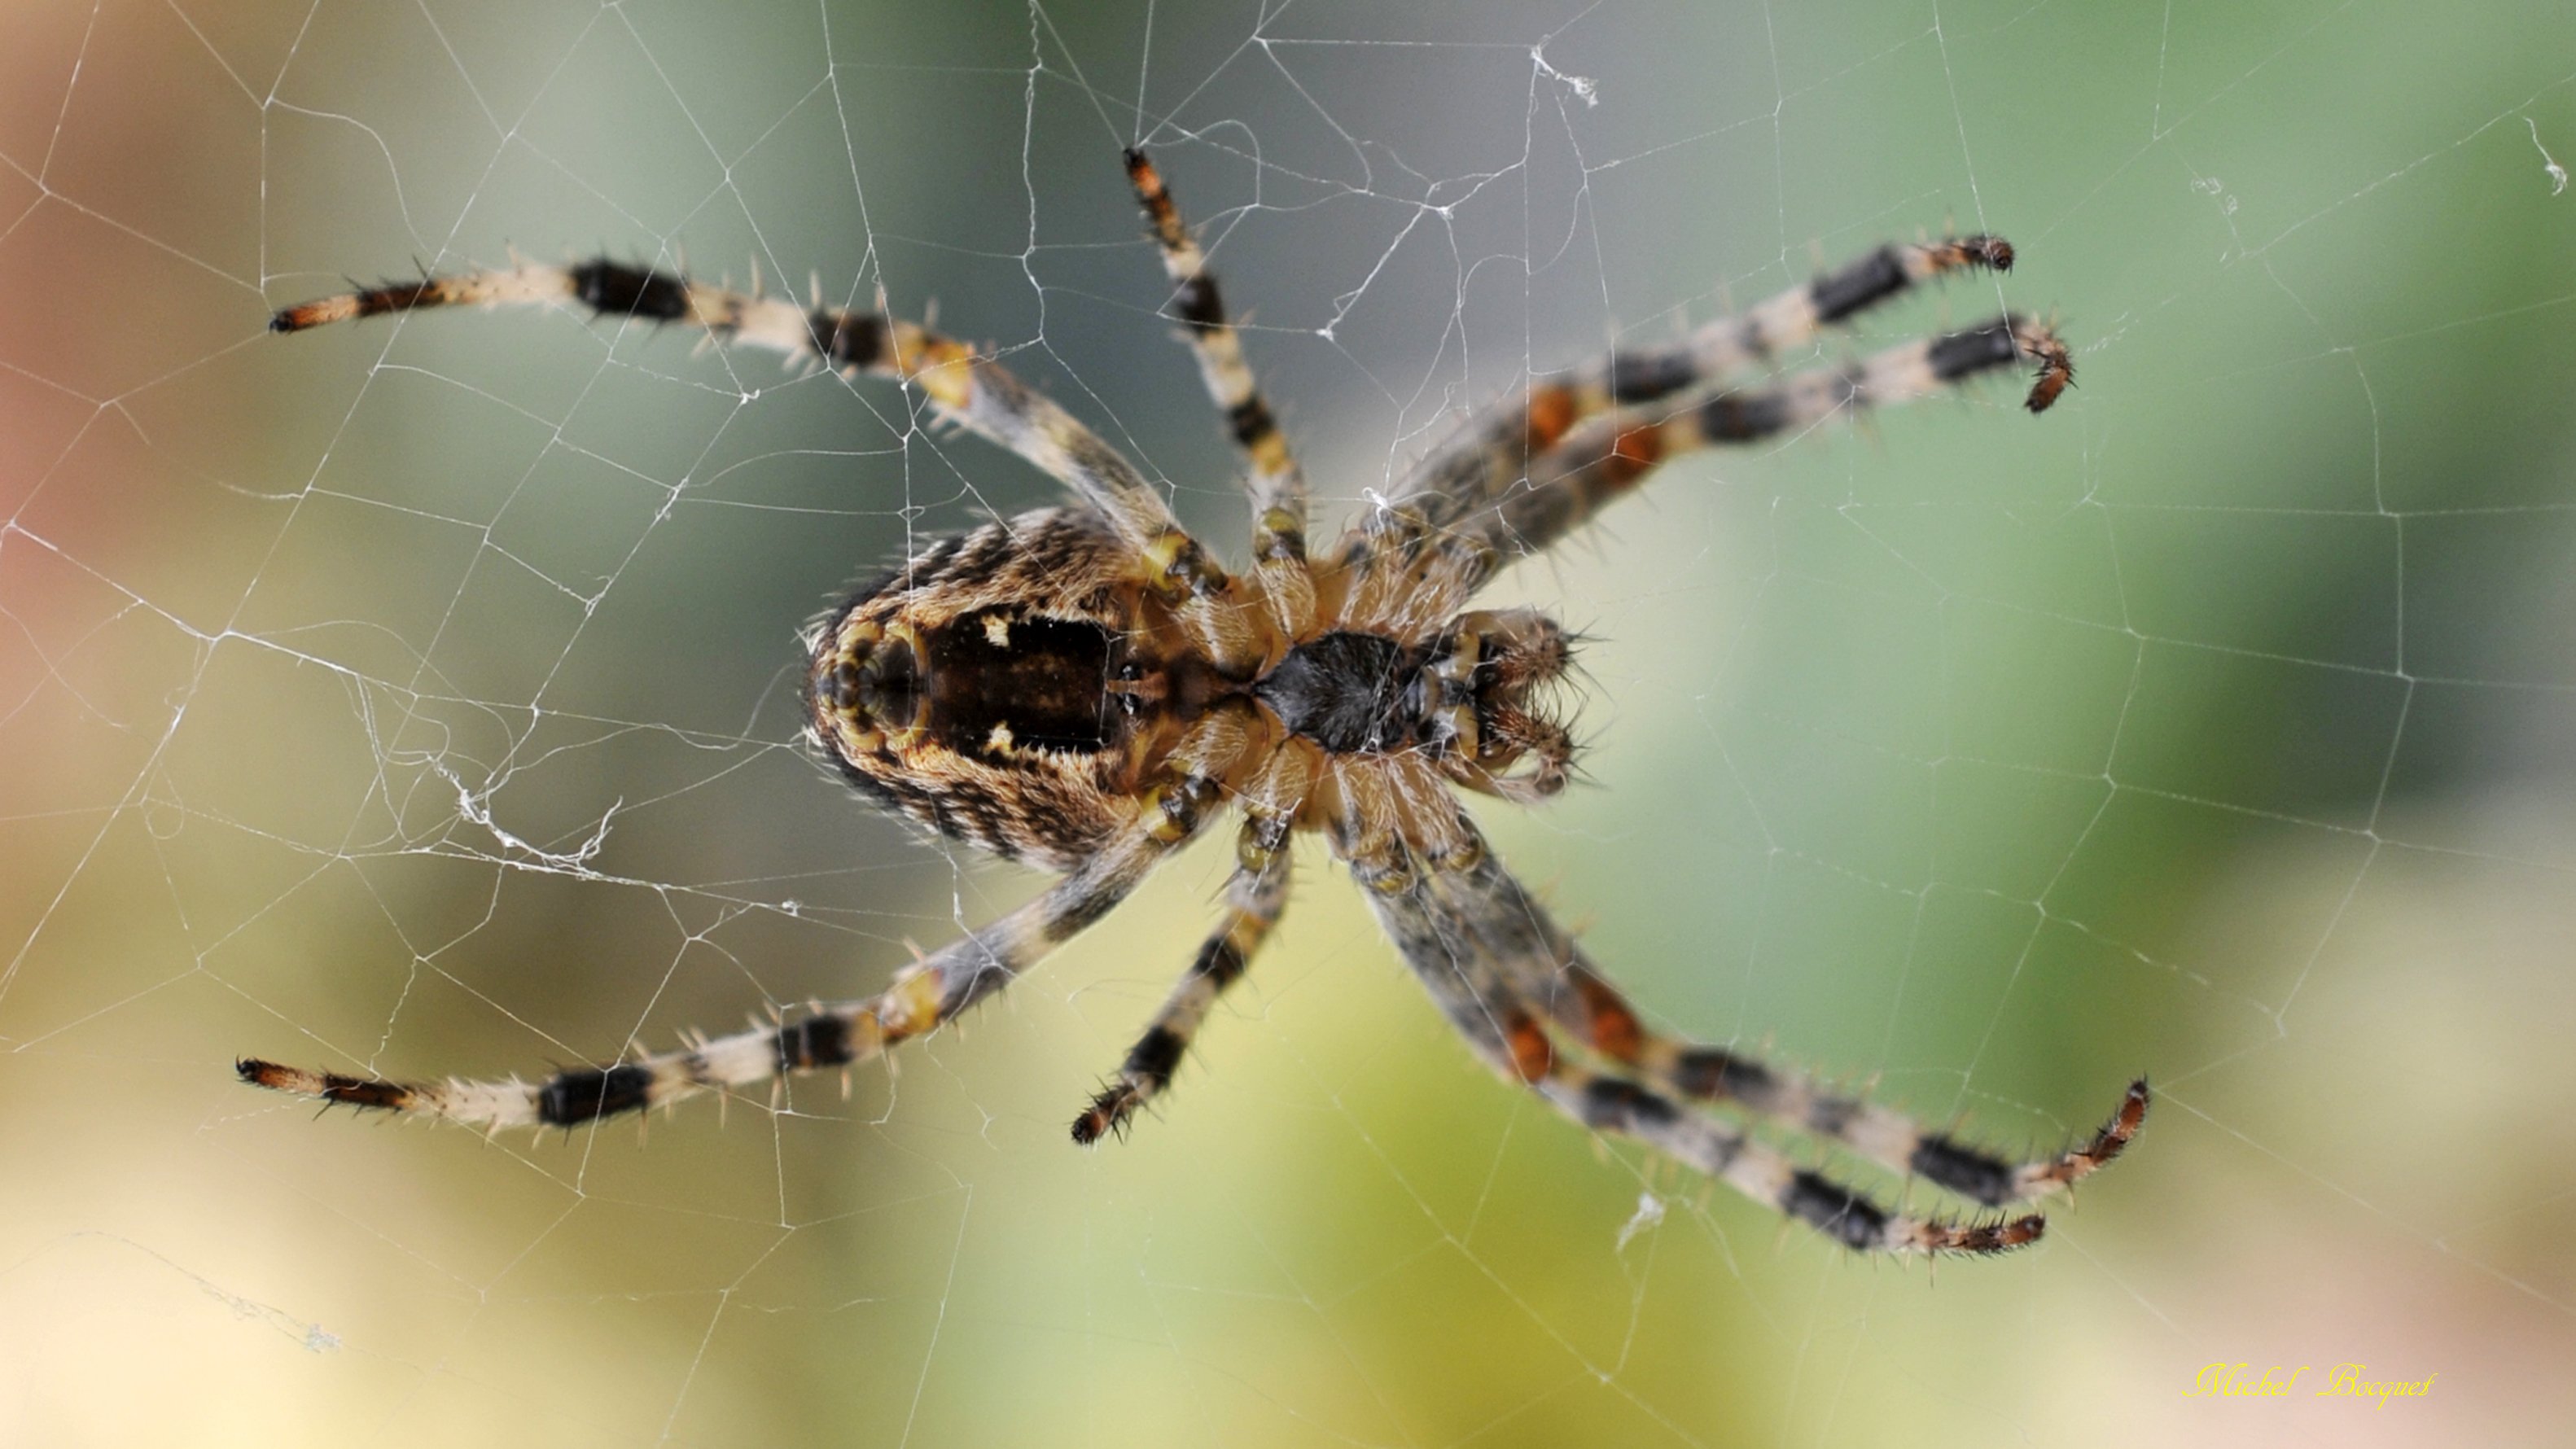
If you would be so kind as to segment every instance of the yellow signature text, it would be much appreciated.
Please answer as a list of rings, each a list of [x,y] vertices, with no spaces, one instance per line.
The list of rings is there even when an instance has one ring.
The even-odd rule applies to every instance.
[[[2312,1370],[2312,1365],[2272,1365],[2257,1371],[2250,1362],[2221,1362],[2204,1364],[2183,1397],[2242,1398],[2288,1398],[2298,1391],[2301,1378]],[[2350,1361],[2336,1364],[2323,1375],[2322,1386],[2308,1391],[2312,1398],[2371,1399],[2374,1411],[2386,1408],[2389,1399],[2427,1397],[2439,1373],[2429,1374],[2419,1381],[2372,1379],[2365,1364]]]
[[[2276,1398],[2290,1396],[2301,1376],[2310,1370],[2307,1364],[2293,1369],[2277,1366],[2267,1367],[2257,1374],[2249,1363],[2212,1362],[2202,1367],[2192,1387],[2184,1392],[2185,1397],[2252,1398]]]
[[[2373,1411],[2384,1409],[2392,1397],[2426,1397],[2439,1373],[2429,1374],[2419,1381],[2373,1380],[2363,1377],[2368,1371],[2366,1365],[2355,1362],[2339,1363],[2328,1371],[2324,1387],[2316,1390],[2316,1397],[2345,1397],[2374,1400]]]

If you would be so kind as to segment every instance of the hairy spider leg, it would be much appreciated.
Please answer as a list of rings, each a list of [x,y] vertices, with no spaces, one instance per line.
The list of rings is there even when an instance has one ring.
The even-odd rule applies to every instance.
[[[1836,1143],[1895,1172],[1916,1176],[1989,1208],[2012,1206],[2061,1191],[2115,1159],[2142,1125],[2151,1098],[2144,1079],[2133,1082],[2112,1118],[2080,1146],[2032,1161],[2012,1161],[1943,1133],[1930,1132],[1902,1113],[1859,1097],[1833,1091],[1802,1070],[1651,1031],[1563,928],[1497,859],[1489,857],[1469,869],[1435,878],[1522,999],[1538,1004],[1569,1038],[1670,1096],[1687,1101],[1725,1102],[1809,1136]]]
[[[1850,1250],[1896,1254],[1992,1254],[2039,1239],[2046,1223],[2036,1215],[1970,1223],[1891,1211],[1820,1173],[1801,1168],[1736,1124],[1688,1111],[1670,1098],[1625,1076],[1593,1069],[1556,1051],[1536,1009],[1518,993],[1468,921],[1432,882],[1416,878],[1400,890],[1370,892],[1370,903],[1405,960],[1468,1044],[1497,1072],[1534,1090],[1561,1114],[1595,1131],[1632,1138],[1787,1217],[1807,1223]]]
[[[1168,304],[1184,324],[1208,395],[1224,413],[1229,432],[1251,463],[1246,483],[1253,519],[1253,558],[1282,634],[1293,639],[1304,635],[1313,615],[1311,575],[1304,569],[1309,492],[1306,478],[1244,355],[1239,334],[1228,317],[1213,273],[1155,166],[1140,149],[1124,153],[1131,186],[1150,223],[1168,276],[1176,288]]]
[[[1616,352],[1580,365],[1558,379],[1533,385],[1417,467],[1393,496],[1399,501],[1428,497],[1435,521],[1445,524],[1495,504],[1523,485],[1530,460],[1556,445],[1579,422],[1617,408],[1629,408],[1718,382],[1813,341],[1819,332],[1953,272],[1980,269],[2009,271],[2015,253],[2007,240],[1982,234],[1918,244],[1891,244],[1775,296],[1744,313],[1707,322],[1678,343]]]
[[[293,1068],[251,1058],[236,1063],[243,1081],[339,1104],[452,1120],[494,1129],[524,1126],[569,1126],[681,1100],[709,1090],[734,1091],[799,1072],[842,1068],[872,1059],[900,1041],[923,1034],[1006,986],[1058,946],[1115,908],[1163,858],[1193,837],[1209,814],[1216,791],[1203,777],[1185,777],[1154,789],[1132,825],[1080,868],[1066,875],[1037,899],[933,953],[899,975],[886,991],[864,1001],[818,1005],[798,1020],[701,1041],[683,1050],[650,1055],[608,1067],[567,1070],[537,1085],[515,1080],[414,1084]]]
[[[1005,447],[1069,488],[1140,553],[1150,578],[1222,667],[1247,669],[1259,663],[1263,647],[1229,594],[1230,580],[1196,540],[1182,530],[1160,493],[1119,453],[1063,408],[990,357],[914,323],[875,313],[797,304],[601,259],[563,267],[536,265],[383,285],[281,309],[271,318],[271,330],[285,333],[390,313],[476,304],[581,304],[598,316],[698,327],[721,345],[758,348],[853,374],[863,372],[895,379],[918,389],[937,415]]]
[[[1967,330],[1921,339],[1872,354],[1851,367],[1805,369],[1762,387],[1685,393],[1646,408],[1617,410],[1579,426],[1528,466],[1528,485],[1449,525],[1501,558],[1543,552],[1675,458],[1700,450],[1745,444],[1814,427],[1831,419],[1933,397],[1964,380],[2029,359],[2039,361],[2043,380],[2071,367],[2064,344],[2044,324],[2008,314]]]
[[[1112,1133],[1121,1132],[1133,1114],[1169,1089],[1175,1071],[1219,997],[1245,974],[1250,962],[1283,913],[1288,899],[1290,853],[1278,850],[1261,869],[1238,867],[1227,883],[1225,913],[1153,1019],[1130,1048],[1118,1072],[1071,1126],[1073,1141],[1087,1146]]]

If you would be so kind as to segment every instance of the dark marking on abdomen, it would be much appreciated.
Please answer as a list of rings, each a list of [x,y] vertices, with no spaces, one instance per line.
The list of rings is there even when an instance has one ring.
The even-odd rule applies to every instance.
[[[1108,743],[1114,707],[1108,686],[1113,641],[1106,628],[1086,620],[1022,617],[989,611],[963,616],[927,636],[920,668],[928,698],[922,722],[961,755],[983,754],[996,726],[1004,726],[1016,745],[1095,753]],[[995,643],[988,625],[997,619],[1006,642]]]

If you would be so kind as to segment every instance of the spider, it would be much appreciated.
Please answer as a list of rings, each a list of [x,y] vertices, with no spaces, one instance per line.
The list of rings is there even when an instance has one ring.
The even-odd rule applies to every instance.
[[[939,540],[821,616],[804,632],[807,740],[861,793],[939,833],[1061,875],[1040,897],[906,968],[877,996],[543,1081],[409,1083],[240,1060],[244,1081],[330,1102],[501,1127],[574,1124],[868,1060],[985,1000],[1120,903],[1152,869],[1234,806],[1243,818],[1220,921],[1107,1084],[1071,1126],[1076,1143],[1095,1144],[1163,1093],[1219,996],[1240,979],[1286,906],[1292,836],[1314,831],[1349,869],[1407,964],[1478,1057],[1586,1128],[1632,1138],[1857,1251],[1999,1253],[2040,1237],[2040,1215],[1957,1218],[1895,1211],[1791,1158],[1750,1127],[1765,1122],[1997,1210],[2060,1192],[2117,1157],[2143,1123],[2150,1096],[2142,1079],[2089,1140],[2051,1157],[2008,1160],[1779,1063],[1650,1031],[1567,931],[1487,847],[1456,791],[1536,803],[1563,788],[1575,749],[1551,703],[1575,641],[1540,611],[1469,607],[1482,586],[1511,561],[1544,552],[1679,454],[1805,431],[1840,414],[1924,397],[1987,371],[2035,362],[2029,411],[2042,412],[2072,381],[2070,353],[2047,326],[2016,315],[1750,387],[1727,381],[1869,308],[1954,271],[2009,269],[2010,244],[1985,234],[1882,248],[1671,346],[1603,358],[1484,413],[1324,551],[1309,552],[1307,483],[1247,364],[1203,255],[1149,158],[1125,156],[1205,385],[1249,462],[1252,565],[1229,573],[1189,534],[1135,467],[1065,410],[974,349],[902,319],[730,290],[602,259],[391,283],[278,311],[273,331],[463,303],[579,303],[596,316],[690,325],[716,341],[906,383],[940,416],[1009,449],[1071,489],[1074,499]]]

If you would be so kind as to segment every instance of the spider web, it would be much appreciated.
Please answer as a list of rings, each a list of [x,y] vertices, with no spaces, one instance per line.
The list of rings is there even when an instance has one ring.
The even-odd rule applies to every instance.
[[[0,26],[0,810],[3,1423],[14,1442],[1632,1444],[2536,1442],[2576,1408],[2568,941],[2576,938],[2576,594],[2569,581],[2576,52],[2552,6],[1520,3],[863,7],[21,5]],[[1548,809],[1481,817],[1661,1026],[1811,1062],[1996,1143],[2054,1146],[2147,1069],[2161,1095],[2138,1147],[2017,1259],[1922,1269],[1854,1259],[1632,1149],[1606,1149],[1474,1066],[1321,858],[1306,858],[1286,925],[1132,1141],[1082,1153],[1064,1126],[1187,959],[1227,856],[1200,848],[1000,1002],[855,1077],[566,1137],[324,1120],[230,1080],[236,1053],[404,1075],[536,1073],[810,999],[857,996],[1038,883],[931,845],[844,797],[795,746],[793,626],[870,565],[1055,490],[994,448],[927,428],[899,393],[557,314],[439,315],[270,338],[266,312],[361,277],[596,252],[891,307],[992,345],[1167,484],[1186,523],[1241,558],[1236,465],[1172,330],[1116,155],[1144,141],[1201,228],[1330,519],[1364,506],[1480,404],[1614,343],[1656,342],[1891,237],[1949,224],[2011,236],[2022,268],[1865,321],[1824,360],[2015,307],[2063,310],[2082,386],[2036,422],[2002,385],[1757,451],[1693,460],[1497,591],[1588,630],[1587,784]],[[2312,1366],[2289,1398],[2190,1397],[2207,1363]],[[2432,1392],[2392,1403],[2313,1396],[2343,1361]]]

